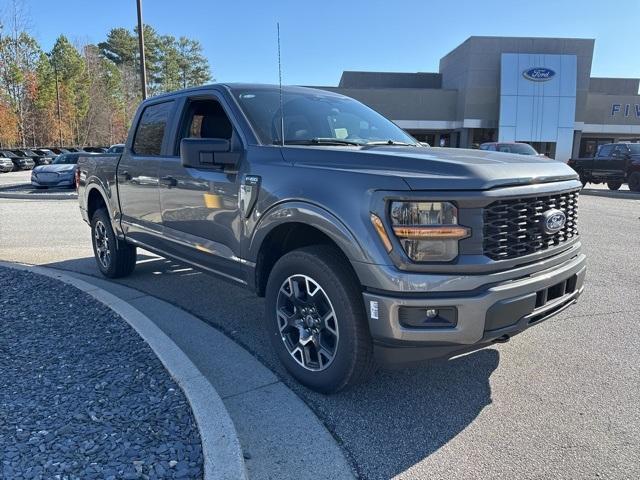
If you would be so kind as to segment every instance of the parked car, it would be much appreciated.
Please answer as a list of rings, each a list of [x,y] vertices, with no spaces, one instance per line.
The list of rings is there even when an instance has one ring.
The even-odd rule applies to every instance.
[[[11,159],[4,157],[0,156],[0,173],[6,173],[14,170],[14,164]]]
[[[29,149],[15,149],[11,151],[19,156],[31,158],[34,162],[35,166],[50,163],[46,161],[46,159],[34,151]]]
[[[201,87],[147,98],[138,109],[123,153],[79,158],[77,177],[81,216],[89,224],[97,268],[110,278],[128,276],[135,268],[137,246],[176,259],[246,287],[267,299],[264,323],[275,352],[288,371],[303,384],[322,393],[335,392],[365,379],[378,363],[395,363],[454,355],[506,340],[571,306],[582,293],[586,267],[576,224],[580,185],[577,174],[565,163],[488,151],[424,147],[386,118],[349,97],[316,89],[234,84]]]
[[[120,154],[124,152],[123,151],[125,146],[124,144],[113,144],[115,145],[111,145],[107,151],[107,153],[116,153]]]
[[[3,150],[0,152],[3,156],[3,157],[11,159],[14,165],[14,170],[29,170],[34,168],[35,162],[31,158],[24,156],[17,155],[17,154],[10,150]]]
[[[56,154],[54,155],[58,155],[64,153],[71,153],[70,150],[65,149],[67,148],[57,147],[47,147],[48,150],[50,150]]]
[[[36,188],[60,187],[75,188],[75,173],[77,166],[78,158],[82,155],[90,155],[92,154],[76,152],[77,153],[69,153],[58,155],[50,165],[34,167],[31,176],[31,185]]]
[[[532,155],[547,158],[546,155],[538,153],[532,146],[526,143],[514,142],[486,142],[479,146],[480,150],[494,151],[506,153],[510,153],[522,155]]]
[[[57,155],[52,151],[48,149],[42,148],[33,149],[33,153],[34,152],[40,156],[40,164],[50,164],[54,160]]]
[[[624,183],[628,184],[629,190],[640,193],[640,143],[611,143],[600,145],[594,157],[569,159],[568,163],[579,175],[583,186],[589,183],[606,183],[610,190],[618,190]]]
[[[92,146],[88,146],[86,147],[82,147],[82,151],[96,153],[107,153],[108,149],[105,147]]]

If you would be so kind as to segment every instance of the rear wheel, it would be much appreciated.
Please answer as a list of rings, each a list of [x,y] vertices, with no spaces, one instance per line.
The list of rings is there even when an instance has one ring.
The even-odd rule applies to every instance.
[[[607,185],[610,190],[619,190],[621,187],[622,183],[620,182],[608,182]]]
[[[93,216],[91,222],[92,241],[95,259],[98,267],[103,275],[109,278],[118,278],[130,275],[134,270],[136,263],[136,247],[126,243],[117,239],[111,225],[109,216],[105,208],[97,209]]]
[[[276,353],[287,370],[302,384],[321,393],[334,393],[365,380],[374,370],[373,348],[363,304],[361,291],[355,276],[342,259],[339,251],[329,246],[313,246],[292,251],[278,260],[269,277],[266,290],[266,317],[268,333]]]
[[[634,172],[629,176],[628,181],[628,185],[630,190],[634,192],[640,192],[640,172]]]

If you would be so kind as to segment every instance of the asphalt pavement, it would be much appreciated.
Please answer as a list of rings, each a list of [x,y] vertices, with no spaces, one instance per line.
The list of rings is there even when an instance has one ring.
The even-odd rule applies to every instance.
[[[640,478],[640,405],[637,400],[640,389],[640,334],[636,328],[640,314],[640,260],[637,253],[640,242],[640,196],[615,198],[600,189],[588,189],[581,196],[579,226],[588,260],[586,288],[577,305],[506,343],[447,361],[433,362],[401,370],[380,372],[367,384],[331,397],[315,394],[293,382],[278,364],[262,329],[263,301],[239,287],[142,251],[135,274],[120,282],[173,303],[213,325],[245,347],[293,389],[312,408],[340,444],[362,478]],[[34,201],[0,200],[0,259],[47,265],[98,276],[92,254],[88,227],[81,221],[75,201]]]

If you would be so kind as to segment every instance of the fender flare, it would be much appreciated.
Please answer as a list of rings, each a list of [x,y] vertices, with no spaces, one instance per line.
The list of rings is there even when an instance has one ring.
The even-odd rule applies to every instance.
[[[89,204],[88,200],[93,191],[97,191],[102,198],[111,219],[112,227],[118,238],[122,238],[124,237],[119,220],[119,209],[113,196],[111,189],[102,182],[100,178],[96,176],[92,176],[88,181],[85,188],[83,202],[87,211],[87,217],[91,222],[88,214]]]
[[[329,211],[317,205],[302,201],[287,201],[273,206],[261,216],[254,228],[249,241],[245,259],[256,263],[261,246],[266,238],[276,227],[289,223],[300,223],[308,225],[317,229],[332,239],[347,257],[351,261],[369,262],[368,257],[358,240],[351,231],[339,218]]]

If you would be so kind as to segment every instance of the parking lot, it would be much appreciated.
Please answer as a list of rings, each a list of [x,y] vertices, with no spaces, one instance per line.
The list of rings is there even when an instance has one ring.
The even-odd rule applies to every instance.
[[[225,332],[278,374],[309,405],[342,446],[360,477],[370,478],[640,478],[640,405],[637,398],[640,385],[640,334],[636,328],[640,314],[640,260],[637,253],[640,242],[640,196],[624,190],[617,192],[588,187],[580,198],[579,225],[588,260],[586,291],[576,306],[506,343],[447,361],[433,362],[401,370],[380,372],[370,383],[331,397],[316,394],[290,380],[273,355],[262,328],[263,301],[236,286],[142,251],[135,274],[119,282],[172,302]],[[43,265],[99,276],[93,257],[88,228],[81,220],[75,200],[32,200],[0,199],[0,260]],[[23,171],[0,176],[1,183],[28,177]]]

